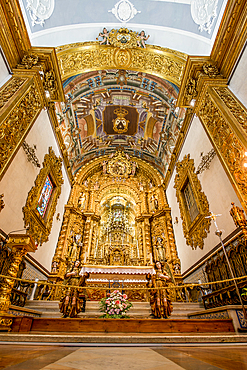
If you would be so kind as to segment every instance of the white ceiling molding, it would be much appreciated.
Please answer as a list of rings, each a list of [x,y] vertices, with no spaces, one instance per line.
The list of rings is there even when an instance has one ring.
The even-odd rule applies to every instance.
[[[217,10],[218,0],[191,0],[191,14],[193,19],[195,23],[199,25],[199,30],[200,32],[205,31],[209,33],[210,34],[211,32],[213,23],[217,15]]]
[[[55,4],[55,0],[27,0],[27,4],[26,8],[28,11],[31,18],[33,28],[36,24],[43,26],[45,22],[52,14],[54,10]]]

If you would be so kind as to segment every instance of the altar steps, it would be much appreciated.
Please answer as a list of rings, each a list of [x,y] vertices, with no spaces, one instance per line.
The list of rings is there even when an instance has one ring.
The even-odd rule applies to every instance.
[[[34,300],[32,301],[27,301],[25,308],[31,309],[39,313],[41,318],[61,318],[61,314],[59,311],[59,301],[38,301]],[[205,311],[204,310],[203,306],[198,303],[180,302],[173,302],[173,310],[171,318],[174,319],[187,319],[189,315],[195,312]],[[133,302],[133,307],[129,310],[128,315],[131,318],[149,318],[151,314],[150,305],[148,302]],[[86,312],[78,315],[79,318],[96,318],[102,315],[102,312],[99,311],[99,301],[87,301],[86,306]]]

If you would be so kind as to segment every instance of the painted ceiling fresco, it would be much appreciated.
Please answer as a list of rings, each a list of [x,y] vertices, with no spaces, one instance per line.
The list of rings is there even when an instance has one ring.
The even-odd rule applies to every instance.
[[[56,103],[56,110],[61,132],[67,149],[72,170],[74,174],[88,161],[98,156],[112,153],[120,148],[130,155],[141,158],[153,164],[164,176],[168,168],[171,156],[175,146],[178,135],[182,125],[185,113],[184,109],[175,108],[178,92],[178,88],[172,83],[144,73],[122,70],[104,70],[97,72],[92,72],[70,78],[64,82],[64,88],[66,103]]]

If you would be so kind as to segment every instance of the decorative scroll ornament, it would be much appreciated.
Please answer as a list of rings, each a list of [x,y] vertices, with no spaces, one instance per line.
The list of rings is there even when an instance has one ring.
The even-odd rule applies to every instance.
[[[27,231],[33,238],[36,242],[40,243],[40,245],[48,240],[48,237],[51,231],[53,218],[55,212],[58,199],[61,193],[61,187],[63,183],[62,170],[62,159],[56,156],[54,152],[50,146],[49,150],[49,154],[46,154],[44,158],[43,167],[40,171],[35,181],[35,184],[29,192],[27,199],[26,204],[23,208],[24,220],[24,224],[28,231]],[[54,185],[53,194],[49,202],[46,213],[44,218],[40,216],[40,215],[37,209],[38,204],[46,179],[49,174],[50,177]]]
[[[212,161],[216,154],[215,150],[212,148],[204,157],[202,152],[201,157],[202,155],[201,161],[197,169],[196,174],[201,174],[204,170],[209,169],[211,161]]]
[[[203,249],[204,244],[204,240],[207,236],[211,223],[211,219],[205,217],[209,215],[209,204],[205,194],[202,191],[201,185],[199,181],[195,172],[194,160],[190,158],[189,154],[180,162],[178,162],[176,167],[177,173],[175,178],[175,182],[174,187],[176,190],[176,195],[179,205],[182,220],[183,224],[183,230],[187,245],[189,245],[194,249],[199,248]],[[183,190],[188,182],[190,183],[199,213],[192,222],[190,218],[187,205],[185,202],[185,198]]]
[[[209,76],[211,78],[215,78],[219,76],[220,74],[220,72],[217,66],[213,64],[207,63],[206,62],[203,66],[203,70],[205,74]]]
[[[22,60],[21,63],[26,69],[30,69],[35,65],[37,65],[39,59],[38,55],[32,54],[28,54],[30,55],[25,55]]]
[[[32,21],[32,26],[35,26],[35,24],[39,24],[44,27],[45,20],[49,19],[53,13],[55,4],[55,0],[27,0],[27,6],[26,8],[28,11]]]
[[[54,72],[51,70],[46,72],[45,71],[44,76],[43,83],[44,89],[48,91],[52,94],[52,93],[56,92],[56,81],[54,76]]]
[[[190,78],[188,83],[187,84],[185,89],[185,93],[184,96],[187,102],[190,103],[191,100],[197,97],[198,93],[197,88],[197,80],[193,78]]]
[[[119,0],[112,9],[107,12],[111,12],[120,22],[125,23],[126,23],[133,18],[136,14],[142,12],[137,10],[136,9],[132,3],[128,0]]]
[[[22,145],[23,149],[25,152],[26,153],[28,162],[31,162],[34,166],[39,168],[40,166],[40,164],[35,152],[36,148],[35,144],[33,147],[33,148],[25,141],[23,141]]]
[[[217,10],[218,0],[191,0],[191,14],[193,19],[195,23],[199,25],[199,30],[200,32],[205,31],[209,33],[210,34],[211,32],[213,23],[217,15]]]
[[[129,130],[128,129],[129,120],[127,120],[124,116],[128,114],[128,112],[127,110],[120,107],[120,109],[118,109],[114,110],[114,113],[118,116],[112,121],[113,123],[113,130],[118,133],[123,133]]]

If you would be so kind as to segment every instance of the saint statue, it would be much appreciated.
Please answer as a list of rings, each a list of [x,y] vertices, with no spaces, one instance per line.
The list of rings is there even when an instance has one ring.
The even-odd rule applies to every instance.
[[[163,243],[163,239],[161,237],[157,237],[157,240],[155,250],[155,260],[157,261],[164,262],[166,258],[166,253]]]
[[[172,303],[169,296],[169,292],[167,288],[168,286],[168,282],[171,282],[171,279],[167,273],[162,270],[162,266],[160,262],[156,260],[155,267],[155,274],[151,276],[152,275],[147,275],[148,284],[147,285],[149,289],[149,295],[152,314],[155,318],[167,318],[171,315],[173,308]]]
[[[85,311],[86,298],[85,295],[85,290],[79,289],[81,287],[85,285],[85,282],[89,275],[90,274],[86,273],[81,276],[80,273],[80,261],[76,260],[73,267],[70,269],[68,269],[64,277],[64,284],[66,287],[63,292],[59,305],[60,312],[62,313],[64,318],[68,317],[72,318],[77,316],[79,312]]]

